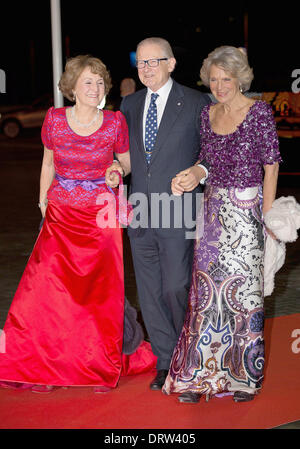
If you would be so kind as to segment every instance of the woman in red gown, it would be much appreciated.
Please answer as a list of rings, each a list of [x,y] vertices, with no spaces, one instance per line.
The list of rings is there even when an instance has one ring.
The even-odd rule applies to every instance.
[[[115,218],[107,227],[103,226],[105,213],[112,217],[103,198],[107,198],[109,190],[105,183],[105,171],[112,164],[114,152],[125,168],[129,163],[129,143],[127,126],[123,114],[97,108],[111,86],[109,74],[104,64],[96,58],[88,56],[79,56],[68,61],[60,82],[60,89],[67,98],[75,101],[74,107],[50,108],[45,118],[42,130],[42,140],[45,146],[41,173],[40,194],[40,208],[45,220],[13,300],[1,337],[5,351],[0,353],[0,378],[3,386],[12,385],[31,388],[35,391],[50,391],[56,386],[92,386],[101,392],[117,386],[120,376],[144,372],[155,367],[156,360],[148,343],[142,342],[132,355],[122,354],[124,313],[124,287],[122,229]]]

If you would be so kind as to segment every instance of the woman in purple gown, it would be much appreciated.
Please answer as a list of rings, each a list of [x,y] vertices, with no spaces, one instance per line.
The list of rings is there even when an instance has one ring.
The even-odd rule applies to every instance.
[[[199,213],[194,255],[192,281],[189,294],[189,302],[185,322],[173,356],[168,376],[163,389],[164,394],[179,393],[179,402],[194,403],[199,401],[202,395],[209,397],[216,395],[232,394],[235,401],[250,401],[261,387],[263,378],[264,352],[263,266],[265,233],[270,231],[264,226],[263,215],[270,209],[275,198],[278,173],[278,164],[281,160],[275,124],[270,106],[264,102],[246,97],[242,92],[249,89],[253,76],[246,54],[239,48],[223,46],[214,50],[203,63],[200,74],[203,82],[209,87],[217,102],[204,108],[201,115],[201,153],[199,159],[205,158],[210,165],[209,175],[205,186],[203,207]],[[185,171],[180,173],[172,181],[173,194],[181,194],[189,189],[184,180]]]

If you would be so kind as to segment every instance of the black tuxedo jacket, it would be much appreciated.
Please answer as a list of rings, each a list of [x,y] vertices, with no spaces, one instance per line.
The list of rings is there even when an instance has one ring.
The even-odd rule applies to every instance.
[[[184,207],[190,207],[193,219],[195,219],[195,194],[201,191],[201,187],[197,187],[192,194],[193,199],[192,204],[188,202],[184,205],[186,193],[183,197],[173,197],[171,190],[171,180],[179,172],[195,164],[198,159],[200,148],[200,114],[203,107],[210,102],[209,96],[179,84],[174,80],[159,127],[155,145],[149,166],[146,161],[143,137],[143,118],[144,106],[147,90],[146,88],[123,98],[121,105],[121,112],[125,115],[129,130],[131,167],[130,197],[133,201],[135,196],[137,200],[136,208],[137,218],[127,230],[130,237],[138,236],[143,234],[142,228],[151,226],[157,229],[157,233],[163,237],[181,236],[186,230],[191,231],[184,218]],[[148,204],[141,204],[138,199],[141,192],[148,200]],[[170,200],[170,214],[168,210],[167,196]],[[160,204],[157,209],[157,200]],[[181,202],[181,212],[179,204]],[[168,215],[170,219],[168,225]]]

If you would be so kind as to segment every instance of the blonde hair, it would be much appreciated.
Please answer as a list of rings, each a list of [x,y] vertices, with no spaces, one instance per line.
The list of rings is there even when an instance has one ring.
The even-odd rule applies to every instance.
[[[250,68],[246,52],[242,48],[238,48],[231,46],[221,46],[212,51],[204,61],[200,71],[200,76],[203,84],[209,87],[210,83],[210,71],[212,64],[231,74],[233,77],[238,79],[240,87],[243,91],[249,90],[252,81],[254,77],[252,68]]]
[[[83,70],[87,67],[89,67],[92,73],[97,74],[103,78],[105,87],[105,94],[107,95],[112,86],[110,74],[105,65],[101,60],[90,55],[81,55],[68,59],[66,65],[65,70],[60,79],[58,86],[64,96],[70,101],[74,101],[74,97],[73,90],[75,87],[77,81]]]

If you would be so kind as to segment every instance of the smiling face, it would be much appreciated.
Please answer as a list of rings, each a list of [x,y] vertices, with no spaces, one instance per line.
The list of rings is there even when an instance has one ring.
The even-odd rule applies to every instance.
[[[219,103],[230,103],[236,96],[240,94],[239,87],[239,83],[238,79],[233,77],[230,73],[225,71],[221,68],[213,64],[210,70],[210,88],[212,93]]]
[[[172,71],[174,70],[176,62],[175,58],[170,58],[165,61],[160,61],[158,67],[149,67],[147,63],[144,68],[138,70],[139,79],[145,86],[150,88],[154,92],[161,88],[168,80]],[[156,44],[151,43],[147,43],[140,46],[137,53],[136,58],[138,60],[145,60],[161,58],[165,58],[166,56],[160,46]]]
[[[77,81],[75,86],[74,91],[76,95],[76,104],[80,106],[81,105],[96,107],[100,103],[104,96],[105,92],[105,87],[103,78],[98,74],[92,73],[90,67],[86,67],[82,72],[79,77]]]

